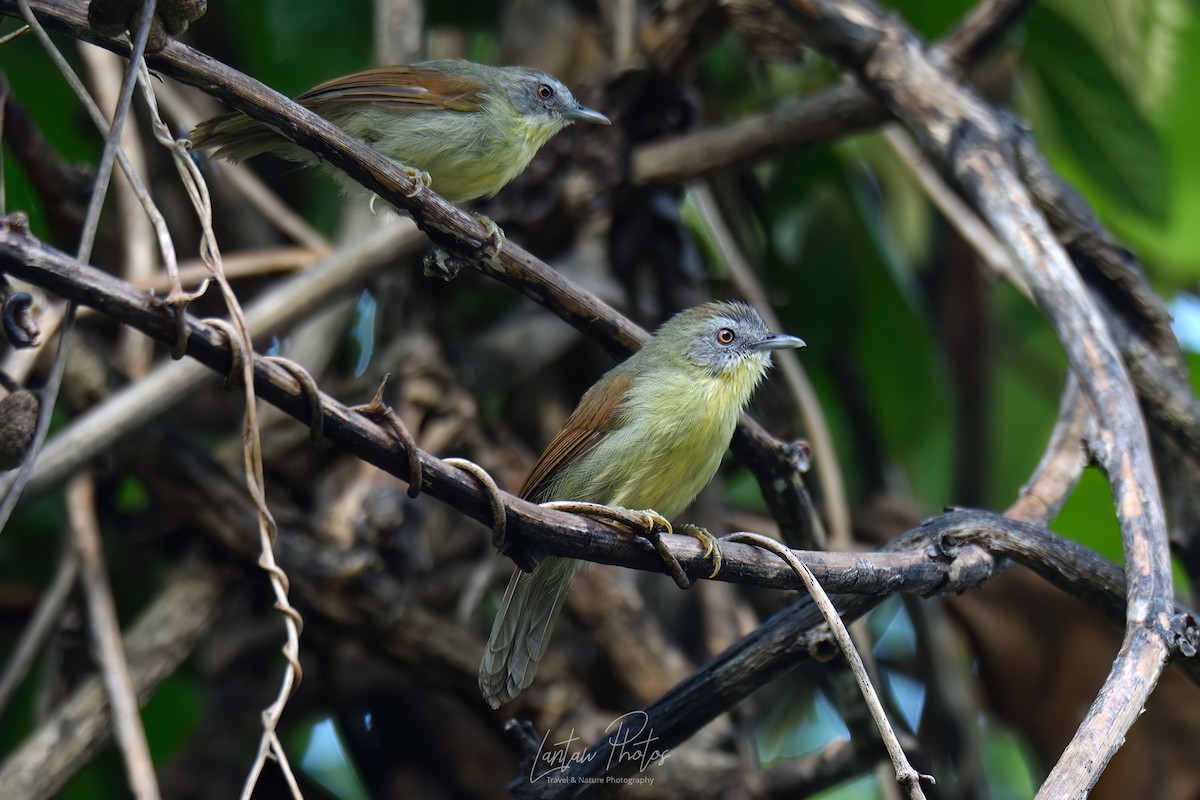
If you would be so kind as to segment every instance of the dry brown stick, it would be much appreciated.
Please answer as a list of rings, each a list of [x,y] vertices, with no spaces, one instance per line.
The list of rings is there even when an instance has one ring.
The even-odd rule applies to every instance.
[[[643,144],[634,151],[631,164],[632,180],[638,184],[676,183],[694,179],[723,168],[750,164],[803,148],[825,144],[883,123],[890,117],[885,109],[856,85],[841,85],[769,111],[745,116],[736,121]],[[976,62],[1032,4],[1031,0],[987,0],[979,4],[941,44],[939,50],[948,62],[962,69]],[[724,0],[723,4],[729,14],[771,12],[770,0]],[[775,37],[788,36],[793,32],[772,27],[769,33]]]
[[[19,641],[11,656],[0,683],[0,716],[4,712],[16,691],[36,659],[42,646],[57,624],[69,598],[79,570],[79,560],[74,548],[68,547],[63,550],[55,575],[50,584],[40,597],[35,611],[22,633]]]
[[[131,183],[121,174],[117,174],[113,186],[115,208],[120,228],[120,238],[124,252],[121,261],[123,277],[135,283],[148,278],[155,272],[155,243],[154,232]],[[98,106],[110,116],[117,103],[117,96],[121,82],[123,61],[107,51],[80,43],[78,49],[89,73]],[[117,346],[118,366],[131,379],[139,378],[149,371],[153,355],[153,343],[129,330],[123,330]],[[126,125],[121,130],[120,145],[137,174],[147,175],[145,154],[137,125]]]
[[[217,172],[236,189],[270,222],[300,245],[319,257],[327,256],[333,248],[327,238],[298,213],[291,208],[245,165],[214,162]],[[195,104],[191,104],[174,85],[163,83],[155,86],[155,92],[160,104],[170,118],[186,130],[190,130],[202,119],[195,109]]]
[[[795,350],[776,354],[776,362],[800,410],[805,432],[812,442],[813,458],[819,483],[823,491],[830,532],[827,540],[819,520],[814,520],[813,529],[821,534],[816,539],[820,548],[850,549],[852,545],[849,505],[839,461],[829,425],[814,388]],[[766,292],[745,255],[736,244],[732,232],[721,215],[711,187],[706,183],[695,183],[691,189],[698,213],[732,277],[733,285],[750,303],[758,308],[769,328],[783,331],[782,324],[770,305]]]
[[[329,253],[320,254],[307,247],[282,246],[258,248],[226,254],[224,258],[224,267],[227,277],[233,279],[268,276],[272,274],[292,272],[309,267]],[[192,259],[180,263],[179,276],[184,288],[196,288],[211,275],[208,269],[199,259]],[[167,276],[160,273],[133,284],[141,288],[160,294],[170,289]]]
[[[828,143],[840,137],[869,129],[887,120],[887,113],[857,87],[846,85],[837,87],[769,111],[745,116],[733,122],[658,140],[639,146],[632,154],[631,181],[639,185],[672,184],[697,178],[723,168],[750,164],[807,147]]]
[[[210,380],[209,371],[189,360],[162,364],[143,380],[126,386],[67,426],[48,441],[36,465],[28,487],[30,493],[35,494],[61,482],[80,465],[102,453],[120,439],[134,432],[190,395],[201,381]],[[357,285],[368,275],[389,263],[391,259],[413,252],[423,238],[409,222],[363,239],[351,248],[337,251],[308,269],[289,278],[258,297],[247,308],[247,321],[255,338],[280,329],[313,310],[338,292]],[[0,490],[5,486],[5,479],[0,477]]]
[[[1171,615],[1172,584],[1164,514],[1146,432],[1132,384],[1104,320],[1090,300],[1080,278],[1017,174],[1002,117],[975,93],[954,81],[927,57],[920,42],[897,18],[887,16],[865,1],[791,0],[789,7],[805,23],[818,46],[852,75],[915,134],[924,151],[945,170],[1009,249],[1067,353],[1068,361],[1095,410],[1099,427],[1098,452],[1112,487],[1123,536],[1129,598],[1126,637],[1109,677],[1080,728],[1040,791],[1046,797],[1079,796],[1089,790],[1140,712],[1175,644]]]
[[[92,639],[98,659],[112,716],[115,734],[123,756],[132,795],[140,800],[152,800],[160,795],[146,736],[139,714],[136,695],[121,637],[115,606],[103,557],[99,524],[95,514],[94,480],[88,472],[82,472],[67,484],[66,501],[70,526],[81,564],[81,578],[86,597]]]
[[[757,534],[740,534],[732,534],[728,539],[761,547],[781,557],[801,578],[808,592],[833,634],[855,677],[867,706],[880,732],[886,749],[892,760],[896,780],[912,800],[924,800],[924,794],[920,786],[921,779],[933,782],[932,776],[919,774],[911,765],[889,721],[868,674],[862,658],[831,600],[810,570],[789,550],[773,539]]]
[[[149,604],[126,635],[123,645],[129,660],[129,670],[139,703],[145,703],[159,684],[177,669],[215,619],[226,583],[214,567],[193,558],[168,574],[162,592]],[[0,786],[7,797],[35,800],[51,797],[99,751],[113,731],[110,710],[101,678],[94,676],[83,681],[59,707],[0,764]]]

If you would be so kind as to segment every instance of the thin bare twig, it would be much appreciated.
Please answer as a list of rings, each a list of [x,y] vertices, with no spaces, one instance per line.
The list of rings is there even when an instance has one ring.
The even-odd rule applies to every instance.
[[[65,547],[63,551],[51,583],[42,594],[35,610],[10,657],[3,676],[0,680],[0,715],[2,715],[36,659],[42,646],[53,631],[67,603],[79,572],[79,559],[74,547]]]
[[[812,442],[813,458],[828,514],[830,535],[827,543],[819,520],[814,520],[813,529],[819,533],[818,547],[848,550],[852,544],[849,507],[839,460],[827,419],[800,359],[795,351],[776,353],[776,360],[801,413],[804,429]],[[702,221],[721,254],[737,290],[761,312],[769,328],[780,331],[783,327],[761,283],[746,259],[721,215],[710,185],[698,181],[691,188],[696,207]]]
[[[257,755],[243,788],[243,800],[249,799],[269,756],[276,761],[294,797],[302,797],[286,754],[276,734],[276,727],[291,694],[300,679],[299,639],[302,622],[299,612],[288,601],[288,578],[276,562],[273,547],[278,528],[265,500],[265,484],[254,377],[253,358],[242,358],[240,379],[243,387],[245,405],[243,423],[243,459],[247,485],[258,510],[261,553],[259,564],[267,574],[275,597],[275,607],[282,615],[286,636],[283,651],[286,662],[277,698],[262,712],[263,733]],[[223,270],[220,252],[212,226],[212,207],[205,182],[182,142],[176,141],[159,115],[148,70],[141,64],[140,78],[156,138],[172,156],[182,182],[192,202],[201,227],[201,257],[208,264],[220,289],[231,319],[227,331],[231,352],[252,353],[253,345],[241,305]],[[173,309],[179,333],[186,329],[183,304],[176,302]],[[176,344],[182,348],[183,339]]]
[[[282,232],[319,257],[327,256],[332,250],[332,245],[325,236],[291,208],[245,165],[225,162],[213,162],[213,166],[227,183],[237,190],[271,223]],[[190,130],[203,119],[197,112],[194,104],[188,102],[177,87],[168,83],[159,83],[154,86],[155,95],[168,115],[185,130]]]
[[[915,144],[903,128],[893,123],[884,126],[882,130],[884,139],[902,163],[916,179],[932,202],[963,239],[969,244],[993,272],[1006,278],[1027,298],[1032,300],[1032,292],[1024,276],[1014,263],[1012,256],[975,212],[946,182]]]
[[[751,544],[773,552],[781,558],[799,575],[846,658],[872,716],[882,736],[885,747],[892,761],[897,783],[906,790],[912,800],[925,799],[919,783],[923,779],[934,782],[932,776],[920,774],[911,766],[895,733],[891,726],[857,649],[837,610],[813,574],[790,550],[771,538],[751,533],[734,533],[726,539]]]
[[[131,183],[118,175],[113,187],[117,220],[121,228],[120,239],[123,249],[121,274],[132,283],[148,280],[155,272],[154,232]],[[115,108],[123,61],[106,50],[79,42],[78,49],[84,62],[88,65],[97,104],[103,108]],[[133,331],[127,329],[120,332],[117,350],[119,367],[131,379],[141,378],[149,371],[153,357],[153,343]],[[135,125],[125,125],[121,132],[120,146],[137,174],[147,174],[145,157],[140,135]]]
[[[307,247],[286,246],[259,248],[225,255],[223,264],[226,276],[231,279],[266,276],[271,274],[293,272],[310,267],[327,253],[320,254]],[[200,286],[212,274],[199,258],[180,262],[179,275],[182,287],[189,288]],[[170,290],[168,277],[160,273],[147,279],[133,282],[140,288],[158,293]],[[247,312],[248,318],[252,313],[252,307]]]
[[[1,37],[0,38],[0,46],[5,45],[33,31],[29,25],[23,25],[15,30]]]
[[[126,655],[121,640],[120,630],[102,551],[99,522],[95,515],[94,481],[88,472],[79,474],[68,483],[66,497],[70,526],[81,564],[81,577],[86,597],[93,640],[112,713],[114,730],[123,756],[132,794],[140,800],[152,800],[160,795],[146,736],[138,711],[138,705]]]

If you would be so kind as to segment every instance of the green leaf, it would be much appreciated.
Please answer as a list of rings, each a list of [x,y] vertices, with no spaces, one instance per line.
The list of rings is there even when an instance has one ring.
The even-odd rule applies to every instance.
[[[1026,25],[1029,36],[1026,46],[1027,80],[1036,102],[1037,123],[1034,132],[1041,144],[1078,164],[1077,179],[1084,185],[1091,184],[1108,196],[1117,206],[1157,222],[1166,218],[1169,184],[1167,165],[1158,135],[1106,61],[1087,39],[1060,14],[1041,4],[1030,13]]]
[[[939,347],[931,338],[915,273],[884,211],[886,205],[877,185],[878,174],[861,154],[862,147],[838,147],[834,159],[824,150],[788,160],[779,167],[770,184],[763,223],[773,246],[767,278],[790,314],[783,327],[809,342],[802,358],[822,399],[849,480],[864,473],[855,463],[855,438],[877,434],[888,467],[900,466],[916,498],[934,508],[945,503],[950,482],[950,411]],[[826,367],[833,363],[852,374],[877,430],[866,433],[852,416]]]
[[[972,0],[941,0],[932,3],[927,0],[887,0],[881,5],[896,10],[904,20],[928,41],[945,36],[959,23],[967,12],[977,4]]]

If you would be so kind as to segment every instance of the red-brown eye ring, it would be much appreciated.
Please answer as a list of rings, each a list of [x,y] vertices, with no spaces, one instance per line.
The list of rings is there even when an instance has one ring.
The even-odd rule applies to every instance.
[[[736,336],[735,332],[730,328],[726,327],[721,329],[717,332],[716,337],[718,342],[724,345],[729,345],[735,340]]]
[[[554,96],[554,91],[552,87],[547,84],[541,84],[537,87],[536,92],[538,97],[543,100],[547,100]]]

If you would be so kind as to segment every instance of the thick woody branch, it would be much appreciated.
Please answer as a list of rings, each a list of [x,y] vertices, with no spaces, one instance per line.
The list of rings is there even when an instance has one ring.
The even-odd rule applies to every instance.
[[[733,122],[653,141],[638,147],[632,154],[632,182],[643,185],[680,183],[727,167],[747,165],[804,148],[827,144],[842,136],[860,132],[879,125],[887,120],[887,113],[858,87],[845,85],[823,91],[814,96],[770,111],[749,115]]]
[[[1137,717],[1171,650],[1171,576],[1164,514],[1146,432],[1130,379],[1105,323],[1074,268],[1018,176],[1004,118],[970,89],[955,82],[927,56],[921,43],[896,17],[886,15],[867,2],[792,0],[788,5],[805,24],[817,47],[832,57],[911,130],[925,151],[954,182],[1007,246],[1067,353],[1068,361],[1096,415],[1099,430],[1098,453],[1111,483],[1123,536],[1128,597],[1126,639],[1105,687],[1041,791],[1046,796],[1078,796],[1091,787]]]
[[[635,149],[632,159],[632,182],[639,184],[677,183],[693,179],[719,169],[755,163],[771,157],[827,143],[877,126],[889,120],[888,111],[857,85],[841,85],[768,111],[749,115],[728,123],[650,142]],[[961,72],[978,62],[1032,5],[1032,0],[986,0],[974,8],[938,48],[948,62]],[[769,0],[723,0],[720,4],[751,48],[786,57],[795,57],[804,39],[804,31],[787,12]]]

